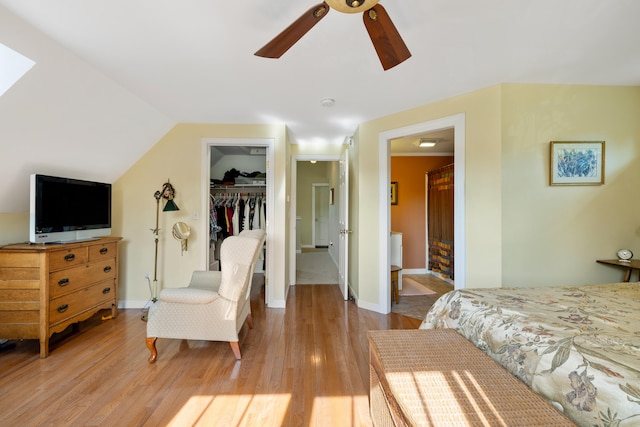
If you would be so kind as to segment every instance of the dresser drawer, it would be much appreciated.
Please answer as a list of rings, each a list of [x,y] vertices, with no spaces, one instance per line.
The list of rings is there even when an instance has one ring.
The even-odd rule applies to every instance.
[[[92,262],[104,259],[113,258],[116,256],[117,245],[116,241],[111,243],[100,244],[94,245],[89,247],[89,261]]]
[[[78,247],[69,249],[53,251],[49,254],[49,271],[54,271],[79,265],[85,264],[88,260],[88,251],[87,247]]]
[[[101,261],[55,272],[49,274],[49,285],[50,283],[49,295],[50,299],[61,295],[66,294],[100,281],[107,279],[114,278],[116,274],[115,268],[116,262],[116,258],[112,258]]]
[[[56,324],[104,302],[114,300],[115,305],[115,295],[116,291],[115,284],[115,280],[107,280],[77,291],[51,300],[49,308],[49,320],[52,327]]]

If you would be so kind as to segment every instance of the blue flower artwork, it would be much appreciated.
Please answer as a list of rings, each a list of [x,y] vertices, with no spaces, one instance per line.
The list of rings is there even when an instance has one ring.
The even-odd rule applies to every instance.
[[[558,153],[557,163],[558,173],[558,177],[596,177],[598,172],[598,150],[594,149],[561,149]]]
[[[604,185],[604,141],[595,142],[579,141],[574,142],[551,142],[551,170],[550,185]]]

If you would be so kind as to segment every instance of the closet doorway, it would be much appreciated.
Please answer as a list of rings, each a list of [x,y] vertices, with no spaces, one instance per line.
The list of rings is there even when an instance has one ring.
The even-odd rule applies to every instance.
[[[264,273],[265,301],[268,307],[272,297],[272,290],[270,284],[270,266],[273,261],[269,253],[273,232],[269,219],[274,215],[273,178],[269,172],[269,165],[273,163],[273,139],[204,138],[203,143],[203,211],[206,215],[201,234],[208,237],[204,239],[205,264],[209,270],[217,270],[219,266],[219,248],[225,237],[238,234],[244,229],[263,228],[267,233],[267,239],[263,253],[256,267],[256,272]]]

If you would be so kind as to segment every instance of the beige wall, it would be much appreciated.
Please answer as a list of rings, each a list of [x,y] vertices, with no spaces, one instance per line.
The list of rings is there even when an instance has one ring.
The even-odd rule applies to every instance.
[[[350,148],[350,212],[351,238],[349,283],[362,306],[379,309],[380,279],[377,264],[382,242],[378,241],[380,191],[378,183],[378,135],[382,132],[461,113],[466,117],[465,171],[467,287],[521,286],[620,281],[621,271],[594,263],[596,258],[613,258],[617,248],[627,247],[640,255],[640,202],[637,189],[640,179],[640,87],[601,87],[507,84],[492,87],[361,124],[354,136],[354,146]],[[153,229],[155,218],[155,200],[152,195],[169,178],[176,189],[179,212],[161,213],[161,235],[159,276],[164,286],[181,286],[187,282],[192,270],[201,268],[203,236],[194,235],[187,253],[180,255],[179,243],[170,236],[170,226],[179,219],[193,225],[192,213],[201,207],[201,138],[275,138],[276,158],[272,169],[275,177],[276,236],[271,236],[275,270],[272,275],[275,298],[283,303],[286,297],[288,278],[290,208],[287,199],[290,183],[290,154],[339,154],[341,147],[289,146],[285,126],[231,125],[185,125],[176,126],[114,184],[114,235],[122,235],[121,299],[134,303],[147,301],[149,294],[143,274],[153,271]],[[550,140],[606,140],[606,185],[579,187],[548,187],[548,145]],[[28,240],[28,218],[26,214],[0,215],[0,243]]]
[[[237,125],[209,125],[186,124],[177,126],[170,131],[141,159],[114,184],[113,216],[114,220],[113,234],[124,236],[121,246],[122,261],[120,271],[120,299],[134,306],[144,303],[150,295],[145,278],[146,271],[153,275],[154,257],[154,239],[150,229],[154,228],[156,203],[153,195],[168,178],[176,190],[176,202],[181,211],[160,213],[160,233],[158,277],[162,287],[179,287],[187,284],[193,271],[205,268],[205,251],[208,236],[199,234],[203,221],[208,221],[208,212],[202,212],[202,186],[206,175],[202,170],[203,138],[271,138],[275,140],[275,164],[271,166],[269,172],[274,174],[275,202],[274,223],[275,235],[268,238],[269,255],[278,260],[286,259],[287,226],[286,171],[288,167],[286,140],[286,130],[284,126]],[[277,304],[284,304],[286,292],[287,273],[283,262],[274,262],[270,274],[273,297]],[[192,236],[189,242],[189,250],[181,255],[179,242],[171,236],[171,227],[177,221],[184,221],[192,227]],[[198,212],[199,220],[193,220],[193,212]]]
[[[378,263],[378,251],[385,242],[379,242],[377,231],[381,224],[378,208],[381,193],[378,187],[378,135],[383,132],[462,113],[466,113],[466,168],[465,172],[466,200],[466,225],[467,287],[487,287],[500,285],[501,281],[501,154],[501,88],[496,86],[414,109],[362,124],[359,129],[357,141],[358,183],[358,203],[354,227],[359,253],[356,262],[359,287],[359,304],[375,309],[384,310],[379,300],[380,286],[386,286],[386,280],[380,277],[378,268],[371,268]]]
[[[640,254],[640,202],[636,196],[640,175],[640,87],[603,87],[505,84],[481,90],[362,124],[357,135],[358,195],[355,211],[358,254],[356,259],[359,288],[359,304],[379,308],[379,289],[381,281],[377,268],[372,268],[382,244],[372,232],[379,226],[378,152],[376,148],[378,133],[464,112],[466,119],[465,172],[467,287],[523,286],[607,282],[621,280],[621,271],[595,264],[597,258],[613,258],[618,247],[628,247]],[[550,140],[606,140],[606,184],[598,187],[548,187],[548,148]]]
[[[504,285],[523,286],[617,282],[622,276],[619,270],[597,264],[596,259],[613,259],[618,248],[630,248],[640,256],[640,133],[640,87],[620,87],[529,85],[503,85],[503,131],[502,168],[503,178],[502,243],[503,247],[502,268]],[[605,141],[605,184],[601,186],[549,186],[549,141]]]
[[[9,214],[0,214],[0,245],[2,245],[19,242],[28,242],[29,238],[29,213]],[[28,181],[29,177],[26,177],[27,183],[24,190],[29,191]]]

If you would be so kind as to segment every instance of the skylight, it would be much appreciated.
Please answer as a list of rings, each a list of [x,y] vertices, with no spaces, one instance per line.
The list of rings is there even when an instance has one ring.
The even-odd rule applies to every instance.
[[[0,96],[1,96],[26,73],[32,68],[35,63],[34,61],[18,53],[1,43],[0,44]]]

